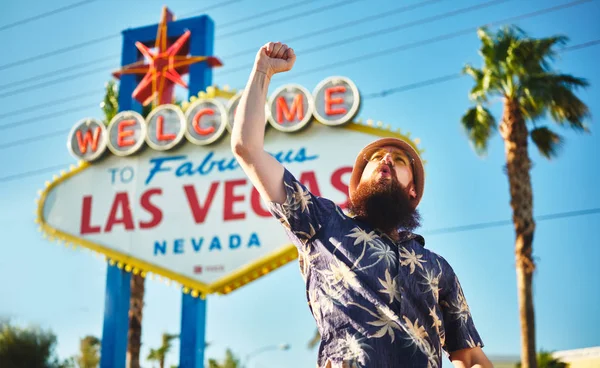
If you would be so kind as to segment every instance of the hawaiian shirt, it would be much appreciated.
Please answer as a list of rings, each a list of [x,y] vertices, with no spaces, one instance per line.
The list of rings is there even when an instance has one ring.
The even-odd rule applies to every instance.
[[[363,222],[348,216],[330,200],[314,195],[286,169],[283,177],[287,196],[285,204],[269,203],[270,212],[284,225],[288,235],[298,249],[300,271],[305,282],[308,302],[321,336],[316,367],[425,367],[438,368],[442,366],[441,359],[442,350],[448,353],[461,349],[484,345],[475,327],[459,281],[452,268],[444,258],[424,248],[424,237],[403,231],[398,242]]]

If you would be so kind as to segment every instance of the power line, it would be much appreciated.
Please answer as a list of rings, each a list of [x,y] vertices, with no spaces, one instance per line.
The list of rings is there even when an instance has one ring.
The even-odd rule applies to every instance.
[[[97,38],[84,42],[76,44],[44,53],[16,61],[1,65],[0,66],[0,71],[14,67],[30,63],[38,60],[43,59],[66,52],[70,51],[87,46],[93,44],[110,40],[119,37],[121,33],[118,33]]]
[[[285,77],[279,80],[286,80],[296,78],[302,75],[310,74],[335,67],[357,63],[366,60],[406,50],[441,41],[450,39],[469,34],[478,29],[480,27],[470,27],[465,29],[436,36],[428,39],[404,44],[375,52],[368,53],[344,60],[301,71]],[[485,24],[491,26],[528,18],[568,8],[592,1],[593,0],[580,0],[571,2],[512,17],[505,18],[505,19],[492,22]]]
[[[64,115],[64,114],[79,111],[86,110],[98,106],[98,104],[91,105],[87,104],[85,105],[81,105],[76,107],[58,111],[54,112],[55,113],[46,114],[30,118],[7,124],[0,125],[0,131],[3,130],[37,122],[49,118]]]
[[[72,4],[55,9],[41,14],[20,20],[0,27],[0,32],[10,28],[44,18],[58,13],[78,7],[95,1],[97,0],[86,0],[76,3]]]
[[[96,72],[102,71],[106,71],[107,67],[103,66],[102,67],[89,70],[59,78],[53,79],[52,80],[31,85],[16,89],[0,94],[0,98],[8,97],[16,95],[21,93],[26,92],[32,89],[37,89],[48,86],[55,85],[61,82],[72,80],[75,78],[87,76],[91,75]]]
[[[36,175],[49,172],[60,170],[65,168],[72,164],[71,162],[67,164],[56,165],[29,171],[8,176],[0,177],[0,182],[6,182],[15,180]]]
[[[418,26],[473,11],[483,8],[507,2],[508,0],[494,0],[488,2],[467,7],[455,10],[441,14],[405,23],[366,33],[340,40],[338,40],[325,44],[315,46],[308,49],[295,51],[299,55],[305,55],[316,52],[369,38],[376,37],[388,33],[397,31],[411,27]],[[250,63],[238,67],[225,70],[218,75],[230,74],[238,71],[245,70],[252,67],[254,63]]]
[[[513,221],[509,220],[501,220],[499,221],[494,221],[451,227],[442,228],[421,232],[425,235],[434,235],[445,234],[469,231],[504,226],[513,224]],[[543,215],[536,217],[534,221],[538,222],[563,218],[591,215],[600,213],[600,208],[592,208],[590,209],[556,213]]]
[[[460,78],[463,74],[456,73],[446,75],[418,82],[406,85],[396,87],[369,94],[363,96],[364,99],[385,97],[391,94],[414,89],[451,80]],[[65,111],[61,111],[51,115],[42,116],[10,124],[0,125],[0,130],[16,126],[22,123],[29,123],[45,117],[60,115],[60,113],[77,111],[84,106],[73,109],[69,109]],[[559,51],[567,51],[579,49],[596,45],[600,42],[600,40],[593,40],[585,43],[566,47]],[[533,14],[537,15],[550,10],[557,10],[557,6],[552,8],[544,9],[540,11],[519,16],[512,18],[522,18],[526,16],[530,16]],[[578,1],[580,2],[569,3],[565,5],[571,5],[578,3],[585,2],[587,1]],[[500,21],[493,23],[499,23]]]
[[[226,34],[218,35],[214,38],[217,40],[229,37],[236,35],[240,33],[244,33],[248,32],[268,26],[284,22],[290,20],[292,20],[311,15],[335,8],[337,7],[344,6],[363,0],[343,0],[338,2],[303,12],[280,18],[276,19],[273,19],[263,23],[245,28],[239,29]]]
[[[34,111],[39,110],[45,107],[57,105],[68,102],[72,102],[75,100],[81,99],[81,97],[86,97],[98,94],[98,89],[78,93],[75,95],[73,95],[59,99],[48,101],[44,103],[40,104],[31,105],[26,107],[11,111],[6,113],[0,114],[0,118],[16,115],[22,113],[28,113]]]
[[[271,16],[276,13],[283,11],[289,11],[289,10],[297,7],[301,7],[318,0],[305,0],[301,2],[299,1],[293,4],[287,4],[277,8],[272,9],[256,14],[252,15],[229,22],[218,26],[220,30],[252,20],[262,17],[267,16]]]
[[[66,52],[81,48],[93,44],[110,40],[118,37],[122,34],[120,32],[118,33],[104,36],[58,49],[49,52],[43,53],[12,62],[6,64],[0,65],[0,71],[11,68],[15,66],[26,64],[42,59],[43,59]],[[223,3],[214,5],[206,8],[202,10],[199,10],[193,13],[203,12],[227,5],[237,2],[242,0],[233,0]]]
[[[360,96],[364,99],[379,98],[383,98],[389,95],[431,85],[445,82],[463,77],[464,75],[460,73],[453,73],[413,83],[395,87]],[[600,44],[600,39],[590,41],[562,48],[558,52],[567,52],[582,49]]]
[[[71,131],[70,127],[69,129],[63,129],[49,133],[41,134],[37,136],[22,139],[13,141],[6,144],[0,144],[0,150],[28,143],[32,141],[37,141],[48,138],[61,135],[65,135]]]
[[[115,58],[120,56],[120,54],[112,54],[112,55],[82,63],[80,63],[66,67],[47,72],[23,79],[2,85],[0,85],[0,90],[17,85],[33,81],[37,81],[55,76],[61,74],[85,67],[93,65],[98,64],[105,61],[112,60]]]
[[[361,1],[363,0],[345,0],[340,2],[332,4],[301,13],[276,19],[259,25],[250,27],[242,30],[238,30],[222,36],[217,36],[216,39],[228,37],[238,33],[256,29],[269,25],[280,23],[291,19],[313,14],[341,6],[347,5],[353,2]],[[18,89],[0,94],[0,98],[12,96],[26,91],[31,88],[43,87],[70,80],[70,79],[84,75],[88,75],[93,73],[106,71],[102,68],[98,68],[81,73],[70,75],[47,82],[41,83],[35,85],[23,87]],[[43,58],[66,51],[81,47],[84,44],[78,44],[67,48],[65,48],[41,55],[38,56]],[[31,62],[26,59],[18,62],[11,63],[0,66],[0,70],[25,62]],[[111,36],[107,36],[101,40],[106,40],[119,36],[119,34]],[[98,63],[100,59],[96,59],[87,63],[88,64],[93,64]],[[81,65],[75,65],[78,69]],[[13,82],[12,84],[19,83],[17,82]],[[264,12],[259,14],[266,14]],[[279,8],[274,9],[278,10]]]
[[[315,36],[321,36],[325,33],[351,27],[354,27],[362,23],[373,20],[380,20],[386,17],[399,14],[407,11],[416,9],[433,3],[437,3],[445,0],[431,0],[404,6],[365,17],[339,24],[305,33],[291,38],[285,39],[285,43],[290,44],[293,42],[309,38]],[[254,54],[257,50],[256,46],[231,54],[222,56],[223,59],[230,59],[245,55]]]
[[[241,0],[229,0],[231,1],[227,1],[219,3],[200,9],[190,12],[181,15],[181,17],[186,17],[192,15],[203,13],[207,12],[208,11],[216,9],[236,3],[243,1]]]
[[[31,81],[39,81],[39,79],[43,79],[77,69],[81,69],[83,67],[100,63],[104,61],[111,60],[120,56],[118,53],[101,58],[95,59],[85,62],[72,65],[68,67],[55,70],[49,72],[6,84],[0,86],[0,90],[15,85]],[[218,25],[220,30],[229,26],[234,25],[263,16],[268,15],[300,6],[303,6],[309,3],[317,0],[309,0],[304,2],[298,2],[291,5],[287,5],[243,18],[237,20],[223,25]],[[204,12],[222,6],[241,1],[242,0],[234,0],[228,2],[217,4],[211,8],[212,7],[204,8]],[[200,10],[183,15],[184,16],[201,12]]]
[[[437,77],[417,82],[391,88],[368,94],[362,95],[361,98],[366,99],[383,98],[393,94],[445,82],[463,77],[463,74],[459,73],[454,73]],[[28,143],[46,138],[50,136],[55,136],[66,133],[70,130],[60,130],[33,137],[22,139],[18,141],[18,144]],[[590,41],[562,48],[559,52],[565,52],[577,50],[593,46],[600,44],[600,39]],[[44,117],[51,117],[51,115],[45,115],[30,119],[24,123],[29,123]],[[16,144],[9,143],[4,145],[0,145],[0,149],[7,148],[18,145]],[[18,122],[7,125],[7,128],[20,123]],[[70,109],[66,112],[71,112],[76,111],[75,109]],[[4,126],[0,126],[0,130],[2,130]],[[58,113],[61,114],[66,111],[62,111]]]

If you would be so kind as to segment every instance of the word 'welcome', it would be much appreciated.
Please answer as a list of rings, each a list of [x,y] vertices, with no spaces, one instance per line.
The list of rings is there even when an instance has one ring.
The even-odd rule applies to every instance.
[[[91,118],[82,119],[72,129],[68,137],[67,146],[74,157],[90,162],[97,160],[108,150],[118,156],[127,156],[136,153],[146,144],[151,148],[158,151],[166,151],[180,144],[185,139],[195,145],[209,145],[219,140],[227,130],[231,132],[237,107],[242,95],[241,91],[225,103],[215,98],[199,99],[188,106],[185,112],[178,106],[170,104],[162,105],[151,111],[146,118],[134,111],[124,111],[119,113],[105,126],[101,121]],[[278,130],[285,132],[295,132],[303,128],[314,118],[325,125],[338,126],[345,124],[352,120],[358,112],[360,103],[360,94],[353,82],[346,77],[329,77],[319,83],[312,94],[302,86],[293,84],[283,86],[274,91],[267,102],[266,114],[269,125]]]

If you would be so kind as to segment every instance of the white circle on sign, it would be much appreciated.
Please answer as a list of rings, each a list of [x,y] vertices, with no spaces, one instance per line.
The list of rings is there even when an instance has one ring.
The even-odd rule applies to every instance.
[[[110,151],[117,156],[125,156],[130,155],[138,151],[143,146],[147,132],[146,122],[140,114],[134,111],[123,111],[114,116],[107,128],[107,144]],[[121,147],[119,143],[125,143]]]
[[[242,93],[243,95],[243,91],[244,90],[240,91],[234,96],[230,99],[227,105],[227,117],[228,115],[227,124],[227,129],[230,134],[233,130],[233,127],[235,115],[235,112],[238,106],[241,99]]]
[[[315,104],[314,116],[320,123],[331,126],[339,126],[347,123],[353,119],[357,114],[360,106],[360,94],[358,89],[354,83],[347,77],[333,76],[325,79],[316,86],[313,93]]]
[[[302,86],[294,84],[285,85],[277,89],[271,96],[268,103],[268,122],[276,129],[285,132],[294,132],[299,130],[306,126],[311,121],[314,108],[314,103],[310,92]]]
[[[75,158],[84,160],[88,162],[96,160],[105,152],[107,145],[107,135],[105,126],[101,121],[91,118],[85,118],[80,120],[74,125],[69,134],[67,143],[67,147],[69,151]]]
[[[219,139],[223,134],[227,125],[227,111],[222,103],[215,99],[204,99],[197,100],[189,106],[185,114],[186,124],[185,134],[187,139],[192,143],[199,145],[207,145],[212,143]]]
[[[147,128],[146,141],[151,148],[161,151],[169,150],[178,144],[184,136],[186,126],[184,113],[177,106],[170,104],[160,106],[152,111],[147,117]]]

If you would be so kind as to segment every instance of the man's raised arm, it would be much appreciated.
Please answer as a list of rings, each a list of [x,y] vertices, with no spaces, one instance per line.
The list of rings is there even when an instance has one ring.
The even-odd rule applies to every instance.
[[[296,57],[293,50],[284,44],[271,42],[260,48],[256,57],[254,66],[237,108],[232,132],[231,143],[232,150],[238,162],[264,200],[268,202],[284,203],[286,198],[283,182],[284,166],[264,150],[264,136],[266,120],[265,111],[266,97],[271,77],[276,73],[288,71],[293,67]]]

